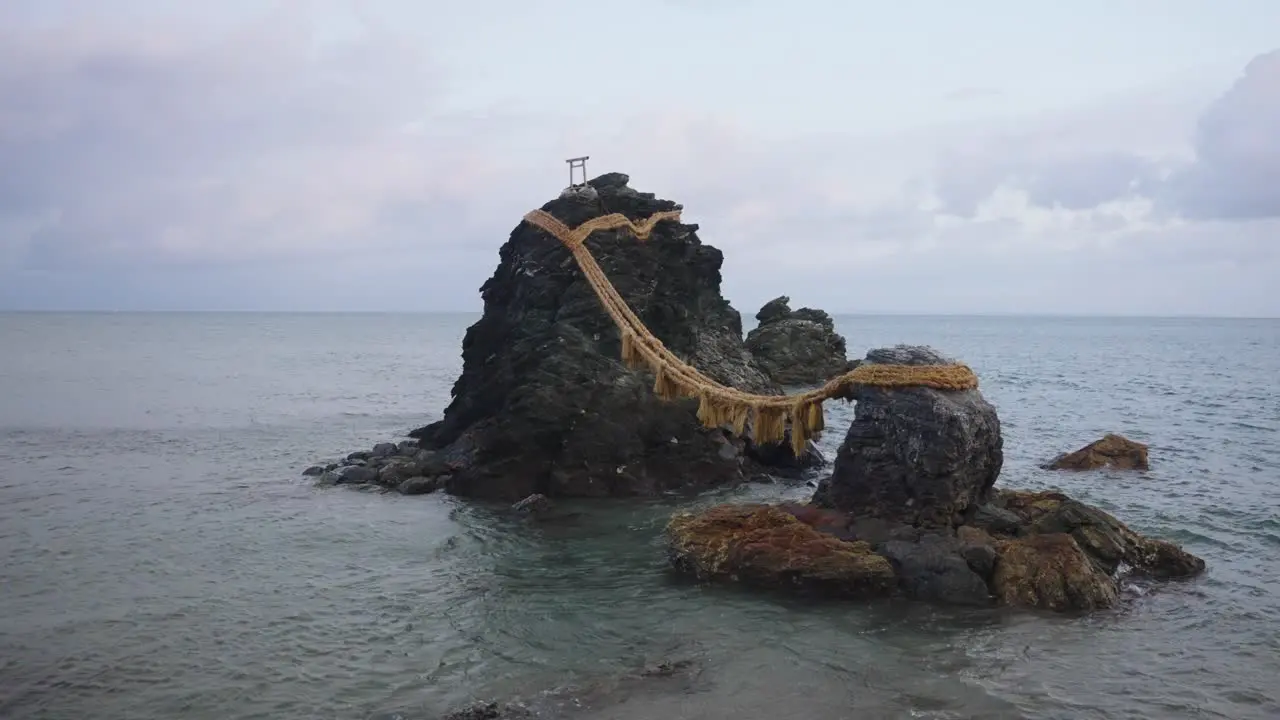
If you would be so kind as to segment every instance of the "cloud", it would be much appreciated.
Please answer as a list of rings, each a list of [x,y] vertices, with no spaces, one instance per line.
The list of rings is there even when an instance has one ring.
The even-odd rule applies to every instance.
[[[744,312],[778,294],[836,310],[1280,313],[1267,271],[1280,271],[1273,244],[1279,213],[1277,54],[1256,59],[1233,87],[1215,97],[1157,87],[1063,113],[906,130],[889,136],[770,133],[739,119],[656,103],[653,108],[535,108],[519,102],[461,104],[439,59],[391,29],[367,22],[356,37],[320,41],[308,3],[286,3],[273,12],[175,19],[133,14],[117,23],[64,20],[40,25],[1,21],[0,95],[0,307],[404,309],[478,309],[478,287],[492,271],[498,249],[522,213],[554,196],[566,180],[563,158],[589,153],[590,172],[626,171],[636,188],[680,201],[703,239],[725,251],[725,291]]]
[[[61,24],[39,29],[15,27],[0,33],[0,213],[9,260],[20,255],[32,270],[109,263],[227,263],[389,251],[421,245],[435,217],[476,215],[477,190],[502,170],[478,143],[457,142],[456,121],[440,111],[442,96],[439,75],[420,49],[377,27],[366,27],[364,36],[345,43],[316,44],[308,15],[290,3],[219,31],[157,18],[114,26]]]
[[[970,217],[980,203],[999,187],[1011,184],[1026,190],[1036,205],[1081,210],[1119,199],[1141,197],[1155,200],[1159,211],[1195,220],[1280,218],[1280,134],[1274,130],[1280,126],[1280,50],[1255,57],[1231,87],[1208,104],[1185,133],[1185,148],[1164,146],[1134,153],[1132,142],[1115,142],[1105,147],[1084,147],[1069,133],[1042,127],[1020,135],[991,136],[976,147],[950,150],[935,183],[938,194],[947,211]],[[1160,105],[1128,119],[1134,131],[1148,129]]]
[[[1241,78],[1201,116],[1194,135],[1195,161],[1172,174],[1167,184],[1167,202],[1181,214],[1194,219],[1237,219],[1280,218],[1280,58],[1280,49],[1253,59],[1246,68]]]

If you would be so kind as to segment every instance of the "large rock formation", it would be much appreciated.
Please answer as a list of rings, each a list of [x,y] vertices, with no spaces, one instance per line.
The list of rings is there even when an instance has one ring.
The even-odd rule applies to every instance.
[[[482,288],[484,316],[467,330],[463,343],[463,369],[442,420],[410,433],[448,469],[447,491],[454,494],[512,501],[537,493],[553,496],[650,495],[676,488],[703,488],[736,481],[753,471],[742,441],[719,430],[704,430],[696,419],[696,400],[662,401],[652,393],[652,375],[627,369],[620,361],[620,335],[571,256],[556,238],[523,221],[501,248],[499,266]],[[643,243],[625,230],[593,233],[586,243],[609,279],[649,329],[672,350],[718,381],[747,391],[772,393],[780,391],[754,364],[743,343],[741,317],[720,294],[722,253],[698,240],[696,225],[663,221]],[[608,213],[621,213],[635,221],[678,205],[629,188],[627,175],[607,174],[590,181],[587,188],[565,193],[541,208],[571,228]]]
[[[997,413],[978,390],[944,391],[921,387],[894,389],[861,386],[856,392],[855,418],[839,450],[831,476],[822,481],[814,500],[815,504],[900,523],[930,527],[956,525],[962,513],[979,502],[995,483],[1003,464],[1003,445]],[[955,362],[926,347],[899,346],[869,351],[864,363],[939,365]]]
[[[966,605],[1006,604],[1062,611],[1108,608],[1119,600],[1118,572],[1127,571],[1162,579],[1198,575],[1204,568],[1203,561],[1169,542],[1143,537],[1109,514],[1058,493],[1037,493],[993,488],[1003,464],[1003,444],[996,412],[978,390],[940,391],[923,388],[859,388],[855,416],[829,478],[823,479],[809,506],[717,506],[701,513],[677,515],[667,527],[673,567],[701,578],[773,586],[834,575],[847,597],[868,597],[882,594],[884,579],[868,556],[868,549],[892,567],[896,592],[915,599]],[[868,352],[866,363],[939,364],[949,361],[928,348],[900,346]],[[796,523],[779,521],[779,513],[791,514]]]
[[[846,343],[844,338],[835,332],[833,320],[825,311],[809,308],[790,310],[788,297],[781,296],[765,304],[756,315],[758,326],[749,332],[746,338],[746,345],[760,367],[772,380],[782,385],[816,385],[847,371],[851,366],[846,356]]]

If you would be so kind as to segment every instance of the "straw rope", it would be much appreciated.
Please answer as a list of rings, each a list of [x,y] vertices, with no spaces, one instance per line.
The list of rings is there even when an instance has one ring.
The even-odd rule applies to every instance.
[[[646,241],[659,221],[680,221],[681,210],[658,212],[637,223],[618,213],[594,218],[573,229],[543,210],[532,210],[523,219],[557,238],[571,253],[600,302],[620,330],[623,362],[632,369],[647,368],[655,375],[654,393],[664,399],[699,398],[698,419],[707,427],[729,426],[740,436],[749,432],[757,444],[781,441],[790,423],[792,450],[800,457],[809,439],[824,428],[822,403],[830,398],[848,398],[857,385],[889,388],[926,387],[943,390],[964,390],[978,387],[978,378],[966,364],[914,366],[910,365],[864,364],[816,389],[795,395],[765,395],[748,393],[720,384],[671,352],[637,317],[606,276],[585,244],[586,238],[596,231],[627,229],[641,241]]]

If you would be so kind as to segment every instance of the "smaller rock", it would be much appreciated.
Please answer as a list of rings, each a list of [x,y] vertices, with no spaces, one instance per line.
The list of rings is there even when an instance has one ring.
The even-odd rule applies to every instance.
[[[387,457],[396,454],[399,448],[393,443],[378,443],[373,448],[370,454],[370,457]]]
[[[428,494],[438,490],[441,486],[440,478],[428,478],[420,476],[415,476],[407,479],[400,483],[396,488],[399,493],[410,496]]]
[[[894,346],[872,349],[866,355],[866,362],[874,364],[907,365],[947,365],[954,364],[956,360],[929,346],[899,344]]]
[[[323,475],[326,470],[324,466],[317,465],[309,467],[302,472],[303,476],[317,477]]]
[[[1020,517],[1014,512],[991,503],[985,503],[976,507],[973,516],[966,524],[981,528],[993,534],[1002,535],[1016,535],[1022,522]]]
[[[767,324],[785,318],[791,314],[791,310],[789,306],[790,298],[786,296],[781,296],[765,303],[755,316],[759,324]]]
[[[350,462],[361,461],[365,461],[370,457],[370,453],[366,451],[356,451],[349,454],[345,459]]]
[[[408,458],[395,457],[388,460],[378,471],[378,484],[390,488],[398,488],[402,483],[410,478],[423,475],[420,470],[420,466],[415,460]]]
[[[992,583],[997,596],[1006,605],[1040,608],[1060,612],[1111,608],[1118,600],[1118,590],[1114,580],[1094,564],[1071,536],[1063,533],[1052,533],[1000,542]]]
[[[1149,470],[1148,446],[1117,434],[1107,434],[1102,438],[1074,452],[1060,456],[1046,466],[1049,470],[1090,470],[1106,467],[1129,470]]]
[[[512,505],[512,509],[518,512],[533,515],[543,514],[552,508],[552,503],[550,499],[544,495],[540,494],[532,494],[517,502]]]
[[[795,311],[790,310],[788,297],[781,296],[765,304],[757,314],[758,326],[747,334],[745,344],[758,366],[775,382],[782,385],[811,385],[820,383],[847,371],[849,365],[845,339],[835,331],[833,321],[827,312],[806,307]]]
[[[338,469],[335,473],[335,484],[342,484],[361,485],[375,482],[378,477],[378,471],[363,465],[350,465]]]
[[[442,475],[450,471],[449,465],[444,455],[430,450],[420,450],[414,455],[414,459],[418,466],[420,474],[429,477]]]

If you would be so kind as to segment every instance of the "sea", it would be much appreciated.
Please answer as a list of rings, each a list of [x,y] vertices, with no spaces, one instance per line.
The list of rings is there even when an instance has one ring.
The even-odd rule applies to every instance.
[[[944,608],[909,602],[823,602],[689,582],[668,572],[661,531],[673,511],[720,501],[804,499],[812,490],[801,481],[750,485],[687,499],[564,501],[561,521],[531,524],[497,507],[437,494],[413,497],[315,485],[300,473],[308,465],[391,439],[440,416],[461,366],[461,338],[477,315],[196,313],[0,314],[0,715],[7,720],[291,720],[332,719],[427,720],[478,701],[520,702],[544,718],[678,719],[997,718],[1276,719],[1280,706],[1280,320],[1026,317],[836,317],[853,355],[895,343],[929,344],[972,365],[1002,420],[1006,456],[1001,486],[1058,489],[1107,509],[1141,532],[1177,541],[1208,561],[1203,577],[1166,583],[1127,582],[1120,607],[1086,615]],[[1040,470],[1040,463],[1115,431],[1150,445],[1151,471],[1061,474]],[[833,458],[853,406],[829,402],[822,450]],[[663,662],[683,669],[670,677],[636,678]]]

